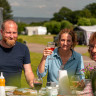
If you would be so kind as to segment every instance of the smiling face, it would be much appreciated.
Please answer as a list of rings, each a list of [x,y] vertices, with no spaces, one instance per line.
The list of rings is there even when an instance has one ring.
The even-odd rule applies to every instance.
[[[96,61],[96,41],[95,41],[89,45],[89,51],[91,59],[94,59],[92,60]]]
[[[2,30],[2,40],[3,44],[4,44],[9,47],[11,47],[15,45],[16,41],[18,36],[17,27],[16,23],[15,23],[11,21],[10,22],[6,22],[4,28],[4,30]]]
[[[60,40],[59,41],[60,46],[62,50],[63,49],[65,51],[67,51],[71,49],[72,44],[73,44],[71,35],[67,33],[63,33],[61,36]]]

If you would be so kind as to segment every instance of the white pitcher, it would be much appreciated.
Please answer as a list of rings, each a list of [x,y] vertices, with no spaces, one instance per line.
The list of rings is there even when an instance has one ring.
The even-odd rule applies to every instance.
[[[67,70],[59,70],[59,93],[58,91],[59,95],[66,95],[70,94],[70,88],[69,81],[67,73]]]

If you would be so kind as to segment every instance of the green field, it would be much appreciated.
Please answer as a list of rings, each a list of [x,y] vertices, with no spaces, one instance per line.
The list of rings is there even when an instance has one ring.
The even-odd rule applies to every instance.
[[[36,71],[39,63],[40,63],[42,56],[42,54],[40,53],[36,53],[30,52],[31,60],[31,64],[33,72],[36,78],[37,76]],[[29,86],[26,81],[25,79],[24,72],[23,70],[22,74],[23,72],[21,80],[21,87],[29,87]],[[45,87],[47,79],[47,76],[43,77],[43,87]]]
[[[47,42],[52,41],[53,41],[53,39],[54,35],[37,35],[29,36],[23,35],[19,35],[18,39],[19,38],[20,38],[27,42],[28,43],[34,43],[47,45]],[[31,60],[31,64],[33,72],[36,78],[37,76],[36,71],[39,63],[40,63],[42,56],[42,55],[43,54],[39,53],[30,52]],[[23,70],[22,72],[21,85],[21,87],[29,87],[29,86],[26,81],[25,79],[24,72]],[[48,76],[43,77],[43,87],[47,86],[46,85],[47,77]]]
[[[23,35],[19,35],[19,39],[20,38],[27,42],[28,43],[35,43],[42,44],[46,45],[47,43],[48,42],[53,41],[53,37],[56,35],[37,35],[29,36]]]
[[[23,35],[19,35],[19,39],[20,38],[24,40],[28,43],[34,43],[47,45],[47,42],[52,41],[53,41],[53,39],[54,35],[37,35],[29,36]],[[40,63],[42,56],[42,54],[40,53],[36,53],[30,52],[31,60],[31,64],[33,72],[36,78],[36,75],[37,77],[36,72],[37,68],[39,63]],[[21,87],[29,87],[29,86],[26,81],[25,79],[24,72],[22,72],[23,74],[22,73],[21,83]],[[47,86],[46,85],[47,76],[43,77],[43,87]],[[87,46],[78,45],[75,47],[85,47]],[[84,53],[86,54],[82,54],[86,56],[86,55],[90,55],[88,53]]]

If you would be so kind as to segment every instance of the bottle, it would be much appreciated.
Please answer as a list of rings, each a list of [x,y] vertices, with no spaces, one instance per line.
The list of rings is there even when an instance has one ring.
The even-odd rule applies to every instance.
[[[94,71],[92,75],[92,86],[93,96],[96,96],[96,68],[94,68]]]
[[[3,72],[1,72],[0,81],[0,96],[6,96],[5,93],[5,79],[3,75]]]

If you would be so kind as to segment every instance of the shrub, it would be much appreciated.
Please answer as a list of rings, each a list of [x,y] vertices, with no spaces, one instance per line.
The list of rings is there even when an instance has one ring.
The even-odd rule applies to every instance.
[[[64,21],[61,21],[61,29],[68,28],[73,28],[73,24],[66,20],[62,20]]]
[[[78,19],[77,25],[82,26],[90,26],[91,24],[90,19],[86,18],[82,18]]]
[[[52,34],[58,34],[60,31],[61,26],[60,22],[55,21],[51,21],[46,23],[43,25],[47,27],[47,32],[50,32]]]
[[[18,38],[17,41],[24,44],[25,41],[22,40],[24,39]]]
[[[96,25],[96,19],[94,18],[90,18],[91,25]]]

